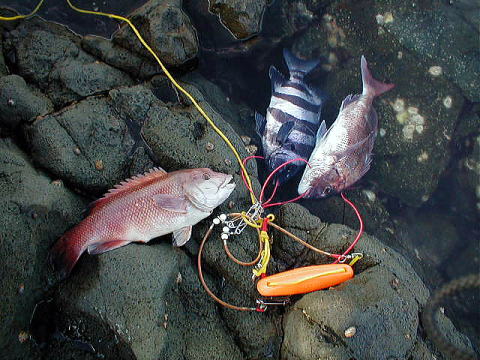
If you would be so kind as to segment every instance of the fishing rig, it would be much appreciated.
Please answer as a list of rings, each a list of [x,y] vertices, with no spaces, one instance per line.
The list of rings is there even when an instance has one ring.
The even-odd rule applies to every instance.
[[[268,199],[264,200],[265,192],[269,184],[279,170],[293,162],[302,161],[309,165],[307,161],[301,158],[297,158],[288,161],[276,168],[269,174],[262,187],[258,199],[242,172],[242,178],[247,189],[255,200],[250,208],[246,211],[239,213],[222,214],[212,220],[211,224],[201,242],[197,258],[197,263],[200,280],[207,293],[217,302],[228,308],[240,311],[251,311],[264,312],[270,305],[286,305],[289,301],[289,295],[302,294],[335,286],[354,277],[352,266],[364,255],[360,253],[350,253],[357,243],[362,235],[364,227],[362,218],[358,210],[342,191],[341,195],[344,201],[352,207],[356,214],[360,224],[360,230],[351,245],[341,254],[334,254],[317,248],[275,223],[275,217],[272,213],[262,216],[268,208],[294,202],[306,196],[307,192],[292,199],[280,202],[272,202],[279,185],[277,180],[272,193]],[[220,237],[226,254],[235,263],[242,266],[253,266],[252,273],[252,278],[257,281],[257,290],[262,297],[257,299],[255,307],[248,307],[232,305],[218,298],[209,288],[204,279],[202,267],[202,255],[205,244],[211,235],[215,226],[222,226],[222,231]],[[271,258],[272,239],[269,233],[269,226],[315,252],[334,259],[332,264],[305,266],[267,276],[267,267]],[[254,260],[247,262],[240,261],[229,251],[228,242],[230,238],[241,234],[248,225],[257,231],[259,246],[258,253]],[[264,158],[260,156],[250,156],[241,161],[245,167],[247,161],[253,158]]]
[[[225,134],[217,126],[192,95],[176,81],[157,55],[144,39],[136,27],[128,18],[113,14],[82,9],[74,6],[71,0],[65,0],[71,9],[80,13],[106,17],[125,22],[132,30],[141,43],[153,57],[175,88],[187,97],[202,116],[233,152],[239,164],[243,181],[249,192],[252,204],[248,210],[238,213],[222,214],[215,218],[201,241],[197,259],[200,280],[207,293],[216,301],[227,308],[243,311],[252,311],[263,312],[271,305],[286,305],[289,301],[288,296],[328,288],[346,281],[354,276],[352,265],[364,256],[359,253],[350,253],[362,235],[364,226],[359,212],[353,203],[341,192],[342,199],[355,211],[360,224],[359,232],[349,247],[341,254],[333,254],[315,247],[275,223],[275,216],[271,214],[263,216],[266,209],[296,201],[304,197],[306,193],[289,200],[275,203],[272,202],[279,185],[277,180],[270,198],[264,201],[265,191],[276,173],[282,168],[295,161],[302,161],[308,163],[303,159],[299,158],[291,160],[281,165],[270,173],[262,187],[258,199],[253,190],[251,179],[246,169],[246,161],[262,156],[251,156],[242,160],[238,152]],[[256,287],[262,298],[257,299],[255,307],[243,307],[230,304],[217,297],[209,288],[204,279],[202,268],[202,254],[206,242],[217,225],[222,225],[221,239],[227,256],[236,263],[242,266],[253,266],[253,279],[259,279]],[[334,259],[333,264],[308,266],[266,276],[267,267],[271,257],[270,253],[272,240],[269,234],[269,227],[281,232],[285,235],[318,253]],[[259,250],[254,260],[247,262],[240,261],[229,251],[228,240],[234,236],[240,236],[247,226],[254,228],[258,234]],[[30,14],[7,17],[0,16],[0,21],[13,21],[27,18],[36,14],[45,0],[40,0],[38,4]]]

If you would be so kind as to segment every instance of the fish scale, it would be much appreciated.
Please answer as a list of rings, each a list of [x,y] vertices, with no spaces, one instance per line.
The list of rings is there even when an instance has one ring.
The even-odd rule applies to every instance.
[[[262,144],[266,162],[270,171],[274,170],[279,166],[291,160],[299,158],[306,160],[315,146],[315,135],[320,125],[320,113],[323,100],[304,81],[305,75],[318,65],[318,61],[307,61],[299,59],[285,49],[284,58],[289,70],[290,77],[286,79],[275,67],[271,67],[269,73],[272,83],[272,95],[265,117],[257,113],[255,114],[257,132],[262,139]],[[305,166],[304,162],[296,161],[281,169],[276,175],[276,179],[281,183],[288,181]]]
[[[181,246],[190,238],[192,225],[209,216],[214,208],[226,200],[235,187],[235,183],[230,183],[233,176],[215,172],[209,169],[190,169],[166,173],[163,169],[156,168],[146,174],[134,177],[118,185],[92,204],[90,214],[76,226],[63,235],[52,248],[50,257],[57,270],[64,276],[68,275],[82,253],[87,250],[91,254],[99,254],[135,242],[147,242],[153,238],[174,232],[174,245]]]
[[[373,146],[376,138],[378,125],[377,115],[372,105],[374,98],[391,89],[395,85],[381,83],[372,77],[368,68],[366,60],[362,55],[361,62],[361,67],[363,87],[362,95],[349,95],[343,101],[337,118],[328,131],[324,132],[318,131],[315,147],[310,156],[309,161],[310,166],[305,169],[298,187],[298,194],[306,194],[305,197],[324,197],[333,193],[345,190],[361,178],[370,168]]]

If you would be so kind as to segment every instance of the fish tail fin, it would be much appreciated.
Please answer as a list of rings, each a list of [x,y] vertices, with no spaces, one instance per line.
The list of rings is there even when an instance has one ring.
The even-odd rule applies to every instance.
[[[392,84],[389,84],[381,82],[373,78],[368,68],[368,64],[364,56],[362,54],[361,61],[361,70],[363,86],[363,95],[372,95],[375,97],[380,95],[392,89],[396,85]]]
[[[285,48],[283,51],[284,58],[288,68],[291,76],[296,75],[302,77],[314,69],[320,62],[319,60],[304,60],[297,57],[289,50]]]
[[[60,278],[63,279],[67,277],[70,273],[85,249],[81,246],[81,242],[77,241],[79,234],[77,227],[75,227],[63,235],[55,244],[51,249],[49,255],[49,261],[53,266],[54,270],[58,273]]]

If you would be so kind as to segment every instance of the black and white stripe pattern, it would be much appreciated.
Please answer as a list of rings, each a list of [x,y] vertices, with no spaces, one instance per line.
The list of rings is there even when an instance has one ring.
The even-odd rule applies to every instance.
[[[262,141],[265,157],[269,164],[270,170],[282,163],[295,158],[308,159],[315,145],[316,137],[320,124],[320,115],[322,103],[322,98],[304,82],[304,76],[317,65],[319,61],[306,61],[297,58],[286,49],[283,54],[289,70],[290,78],[285,78],[275,67],[271,67],[269,73],[272,83],[272,94],[266,117],[256,114],[256,130],[262,137]],[[292,176],[297,170],[290,169],[288,176]],[[299,169],[304,165],[298,165]]]
[[[273,92],[269,108],[267,110],[269,116],[267,116],[267,129],[271,128],[279,129],[281,125],[291,121],[294,122],[294,126],[287,139],[288,146],[293,147],[295,152],[299,157],[308,158],[315,145],[315,141],[316,135],[320,122],[321,99],[315,97],[310,89],[302,82],[292,78],[291,76],[290,80],[275,88]],[[293,73],[298,77],[304,75],[298,71]],[[270,144],[272,148],[276,144]],[[283,144],[277,144],[278,147]]]

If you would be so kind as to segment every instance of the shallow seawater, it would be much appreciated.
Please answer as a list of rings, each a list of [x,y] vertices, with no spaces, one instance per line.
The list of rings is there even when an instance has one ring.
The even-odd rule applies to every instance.
[[[401,5],[394,2],[364,1],[271,1],[264,14],[261,31],[245,40],[237,40],[218,20],[216,15],[208,13],[208,1],[185,0],[182,5],[197,31],[200,48],[195,70],[220,88],[233,106],[243,114],[234,127],[243,131],[261,151],[261,142],[254,130],[254,111],[264,114],[272,96],[268,70],[272,64],[284,74],[289,74],[281,53],[285,47],[305,57],[321,59],[321,65],[309,75],[306,82],[326,95],[321,117],[329,126],[334,122],[343,97],[361,92],[360,61],[359,54],[365,54],[375,77],[383,81],[397,83],[397,87],[373,102],[378,111],[380,132],[374,150],[373,168],[350,192],[363,209],[367,230],[406,257],[432,292],[449,281],[480,271],[480,112],[479,101],[465,83],[465,74],[454,73],[455,64],[445,60],[451,43],[439,43],[439,49],[429,44],[429,28],[412,28],[412,40],[400,29],[410,25],[408,17],[390,19],[391,13],[410,11],[417,16],[431,15],[431,31],[436,32],[439,26],[463,29],[471,27],[478,41],[478,19],[470,13],[480,10],[474,1],[442,1],[441,8],[436,8],[435,1],[424,0]],[[109,38],[118,27],[117,21],[76,13],[70,10],[63,0],[47,0],[39,14],[46,19],[64,24],[80,35],[93,34]],[[460,331],[468,335],[478,350],[480,346],[480,289],[464,292],[451,299],[445,310]],[[331,211],[339,208],[339,196],[315,200],[300,200],[301,204],[327,222],[344,222],[355,229],[358,225],[348,206],[338,213]],[[83,0],[74,2],[79,7],[126,15],[146,1]],[[26,14],[36,5],[36,0],[15,1],[8,0],[1,3]],[[452,54],[462,54],[462,46],[471,51],[469,39],[462,44],[464,33],[458,33]],[[296,195],[297,176],[289,187],[281,192],[280,197],[284,200]],[[446,12],[448,21],[463,23],[436,23],[436,11]],[[476,54],[467,53],[462,61],[475,61]],[[447,98],[455,98],[454,112],[450,112]],[[438,78],[431,66],[441,66],[443,73]],[[422,125],[412,123],[416,114],[422,114]],[[261,178],[266,178],[265,166],[260,162]],[[395,110],[401,99],[405,112]],[[364,15],[359,15],[363,6],[369,8]],[[413,126],[412,135],[405,128]],[[180,67],[179,74],[188,72]]]
[[[105,17],[95,17],[74,12],[64,0],[47,0],[45,4],[39,10],[38,14],[47,20],[56,22],[66,25],[73,31],[81,35],[91,34],[109,38],[114,31],[118,28],[118,22]],[[143,4],[145,0],[134,0],[128,1],[118,0],[101,0],[97,1],[85,0],[71,2],[76,6],[80,8],[108,12],[119,15],[126,15]],[[27,14],[31,12],[39,2],[35,0],[16,1],[14,0],[6,0],[1,2],[1,6],[8,7],[14,9],[21,14]]]

